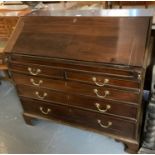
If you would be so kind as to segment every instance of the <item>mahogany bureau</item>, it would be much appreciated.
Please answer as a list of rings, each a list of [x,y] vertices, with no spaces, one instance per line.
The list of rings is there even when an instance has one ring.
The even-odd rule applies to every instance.
[[[139,149],[141,128],[143,112],[143,89],[145,77],[145,73],[149,62],[151,52],[150,39],[150,35],[151,17],[108,17],[102,16],[102,11],[92,12],[86,11],[82,11],[82,16],[79,15],[80,12],[73,11],[65,12],[36,11],[29,15],[21,18],[5,50],[8,54],[9,69],[16,86],[24,111],[23,115],[26,123],[31,124],[31,119],[51,119],[61,121],[73,125],[100,132],[112,137],[124,143],[128,152],[135,152]]]

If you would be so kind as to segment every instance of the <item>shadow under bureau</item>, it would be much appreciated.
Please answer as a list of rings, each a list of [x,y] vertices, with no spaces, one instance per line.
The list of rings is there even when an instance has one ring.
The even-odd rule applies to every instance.
[[[8,54],[8,58],[9,69],[16,86],[24,111],[23,115],[26,123],[31,124],[31,119],[52,119],[80,127],[100,132],[112,137],[124,143],[128,152],[135,152],[139,149],[143,112],[143,90],[146,70],[149,62],[151,52],[150,47],[150,33],[151,17],[108,17],[102,16],[102,11],[98,11],[94,14],[88,11],[81,11],[82,16],[76,16],[79,12],[70,11],[64,12],[36,11],[29,15],[21,18],[5,50]]]

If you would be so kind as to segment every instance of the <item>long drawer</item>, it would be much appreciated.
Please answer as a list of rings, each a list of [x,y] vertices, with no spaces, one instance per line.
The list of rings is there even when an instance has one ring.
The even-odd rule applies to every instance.
[[[121,103],[112,101],[96,99],[94,98],[83,96],[73,94],[69,94],[56,91],[49,90],[44,88],[39,89],[35,87],[23,85],[18,85],[18,92],[20,96],[35,99],[45,101],[50,103],[54,102],[55,103],[68,105],[82,109],[90,110],[93,111],[97,112],[101,114],[110,114],[125,118],[135,120],[137,119],[137,106],[130,104]]]
[[[74,108],[70,108],[66,106],[55,105],[53,102],[53,104],[49,104],[44,102],[30,99],[22,98],[21,99],[25,113],[33,114],[47,118],[65,118],[72,123],[75,123],[82,126],[87,127],[93,128],[98,130],[103,131],[107,133],[120,135],[125,137],[129,137],[134,139],[135,127],[135,123],[131,121],[128,121],[114,117],[103,115],[97,114],[95,113],[82,110],[79,110]]]
[[[139,92],[123,90],[118,89],[107,86],[102,87],[94,86],[77,82],[71,81],[67,81],[42,78],[28,76],[20,75],[13,73],[13,77],[16,83],[19,84],[29,85],[32,86],[37,85],[41,82],[39,89],[40,88],[46,88],[54,90],[61,91],[73,94],[78,94],[88,96],[95,97],[99,99],[105,99],[116,100],[124,102],[130,102],[135,103],[137,104],[139,100]]]

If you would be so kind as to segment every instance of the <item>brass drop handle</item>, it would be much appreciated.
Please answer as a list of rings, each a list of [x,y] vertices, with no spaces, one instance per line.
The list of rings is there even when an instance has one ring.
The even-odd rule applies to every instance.
[[[38,75],[41,71],[42,70],[38,69],[35,70],[30,67],[28,67],[28,70],[31,75]]]
[[[39,87],[41,83],[42,85],[43,81],[41,80],[40,79],[38,83],[36,82],[35,81],[35,80],[31,78],[30,81],[34,86],[38,86]]]
[[[93,82],[98,86],[101,86],[99,87],[103,86],[109,82],[109,79],[104,79],[104,82],[101,84],[97,82],[97,78],[96,77],[92,77]]]
[[[138,74],[138,80],[141,80],[141,74]]]
[[[97,120],[98,124],[103,128],[110,128],[108,127],[112,126],[112,122],[108,121],[107,125],[103,125],[101,120]]]
[[[45,112],[43,109],[43,107],[41,107],[39,108],[42,113],[46,115],[50,113],[51,111],[52,110],[48,108]]]
[[[42,96],[41,97],[38,91],[35,92],[35,93],[38,98],[40,99],[44,99],[47,95],[47,93],[46,92],[42,94],[44,95]]]
[[[95,105],[97,108],[99,112],[104,113],[108,111],[111,107],[111,105],[107,104],[105,109],[100,109],[100,104],[99,103],[95,103]]]
[[[104,98],[111,93],[107,90],[104,91],[105,95],[104,93],[104,96],[102,96],[98,94],[98,90],[96,89],[94,89],[94,92],[97,96],[98,97],[103,99]]]

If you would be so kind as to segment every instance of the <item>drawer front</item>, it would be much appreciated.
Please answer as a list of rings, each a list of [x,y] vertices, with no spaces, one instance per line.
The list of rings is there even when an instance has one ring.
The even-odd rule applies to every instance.
[[[38,116],[40,116],[44,118],[55,119],[63,120],[72,124],[79,125],[83,127],[90,128],[112,134],[126,137],[135,138],[135,123],[131,121],[126,121],[122,119],[116,118],[118,117],[112,117],[104,115],[97,114],[95,113],[82,110],[79,110],[74,108],[70,108],[66,106],[62,106],[45,102],[41,101],[38,101],[33,99],[21,98],[22,103],[24,110],[24,112]]]
[[[123,88],[126,89],[138,89],[136,90],[140,89],[140,84],[138,80],[136,81],[127,80],[119,79],[118,77],[114,76],[108,76],[101,74],[103,75],[99,74],[91,73],[78,72],[74,71],[70,72],[68,70],[67,75],[67,79],[70,80],[83,82],[87,84],[91,84],[97,86],[102,87],[106,85],[115,87],[119,87],[123,89]]]
[[[49,102],[56,102],[62,104],[69,104],[69,105],[87,109],[97,111],[95,112],[104,113],[108,113],[116,115],[133,119],[136,119],[137,115],[137,107],[134,105],[117,102],[101,99],[97,99],[92,97],[88,97],[74,94],[67,94],[69,93],[55,91],[43,88],[40,88],[31,86],[21,85],[17,85],[18,87],[18,92],[20,96],[23,96],[40,100],[48,101]],[[110,109],[109,107],[110,105]]]
[[[105,115],[101,115],[96,113],[91,112],[72,108],[70,111],[72,115],[73,119],[75,122],[87,127],[93,128],[98,130],[103,131],[106,133],[108,133],[122,136],[126,137],[135,138],[135,135],[136,123],[131,121],[127,121],[122,119],[116,118],[118,117],[113,117]]]
[[[39,89],[44,88],[55,90],[64,90],[66,86],[65,82],[62,80],[53,79],[41,77],[34,76],[30,75],[26,75],[13,72],[12,76],[14,81],[15,81],[16,84],[33,86]]]
[[[66,82],[62,80],[56,80],[39,78],[37,77],[33,78],[29,76],[18,75],[15,73],[13,73],[13,77],[15,81],[17,84],[21,84],[33,86],[40,83],[40,81],[44,81],[40,84],[40,87],[37,87],[36,90],[40,89],[42,92],[43,88],[47,88],[53,90],[61,91],[65,93],[78,94],[86,96],[94,97],[98,99],[104,99],[117,100],[123,102],[127,102],[138,103],[139,97],[139,93],[130,91],[125,91],[117,89],[112,88],[107,86],[101,87],[94,86],[77,82],[70,81]],[[32,80],[34,81],[31,81]]]
[[[60,78],[62,79],[64,78],[64,74],[63,70],[55,68],[54,68],[47,66],[40,65],[36,64],[25,64],[14,62],[12,62],[9,66],[10,70],[16,72],[28,74],[34,76],[44,76],[56,78]]]
[[[21,99],[23,108],[24,110],[24,112],[31,114],[37,115],[47,118],[56,118],[61,119],[65,118],[68,119],[70,118],[69,111],[67,107],[68,106],[63,106],[55,104],[51,104],[50,102],[50,104],[46,102],[39,101],[39,103],[37,100],[24,98],[22,97]]]
[[[79,71],[86,72],[92,72],[98,74],[112,75],[116,76],[120,78],[124,77],[126,79],[139,80],[139,76],[141,76],[142,70],[142,69],[132,67],[132,69],[122,66],[119,65],[119,67],[115,66],[102,65],[104,64],[90,62],[76,61],[64,59],[48,58],[43,58],[19,55],[20,54],[13,54],[11,57],[11,63],[17,62],[21,62],[25,64],[37,64],[37,66],[51,66],[57,68],[62,68],[67,70],[65,71],[77,71],[77,72],[73,72],[75,76],[75,74]],[[69,76],[73,76],[74,75],[69,75]],[[82,76],[84,76],[83,74]]]
[[[100,99],[96,99],[88,97],[77,95],[69,95],[69,105],[71,105],[75,107],[84,109],[88,110],[92,110],[101,114],[110,114],[117,115],[117,116],[134,120],[138,119],[137,118],[137,106],[129,104],[128,104],[117,102]]]
[[[55,102],[61,104],[68,104],[67,101],[67,94],[59,92],[46,89],[41,88],[41,89],[36,88],[31,86],[19,85],[17,85],[17,88],[19,96],[31,98],[39,100],[51,102]]]
[[[100,87],[84,84],[76,82],[68,82],[67,85],[67,89],[71,92],[78,94],[87,96],[94,97],[98,99],[107,99],[121,101],[121,102],[138,103],[139,101],[139,96],[140,92],[128,91],[118,89],[109,87],[109,86]]]
[[[52,57],[56,58],[69,59],[83,61],[99,62],[106,63],[121,64],[135,66],[143,66],[145,55],[145,45],[147,41],[148,35],[148,28],[150,24],[150,17],[146,19],[146,17],[128,17],[130,18],[122,17],[111,17],[107,18],[105,17],[87,16],[75,17],[71,16],[65,17],[52,17],[43,16],[45,17],[40,17],[36,15],[35,17],[23,18],[24,25],[21,33],[18,39],[11,50],[14,53],[18,53],[30,55]],[[139,59],[135,59],[136,56]]]

